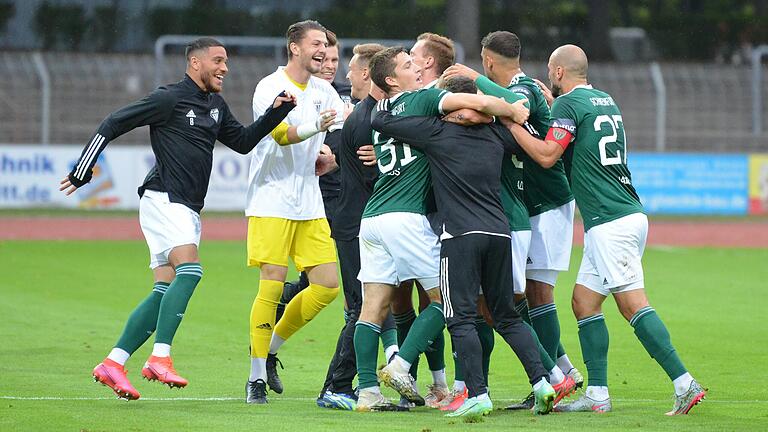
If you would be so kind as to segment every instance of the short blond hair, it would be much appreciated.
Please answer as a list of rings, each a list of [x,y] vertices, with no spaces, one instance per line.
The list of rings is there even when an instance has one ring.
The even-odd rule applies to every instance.
[[[425,41],[424,47],[429,55],[435,58],[438,75],[441,74],[455,62],[455,50],[453,41],[446,37],[433,33],[426,32],[417,37],[417,41]]]

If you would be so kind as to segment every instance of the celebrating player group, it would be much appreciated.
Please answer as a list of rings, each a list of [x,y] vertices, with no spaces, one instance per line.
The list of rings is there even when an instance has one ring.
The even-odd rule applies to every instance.
[[[354,46],[346,77],[352,87],[336,82],[340,48],[336,35],[314,20],[293,23],[286,32],[287,63],[257,83],[253,97],[254,124],[241,126],[219,94],[228,71],[226,47],[211,37],[191,41],[186,50],[186,74],[180,82],[160,87],[142,99],[109,115],[95,132],[72,171],[62,179],[60,190],[69,195],[90,181],[96,160],[109,142],[139,126],[148,125],[156,163],[139,189],[139,221],[148,245],[154,284],[148,296],[132,311],[116,344],[92,372],[94,379],[129,401],[140,397],[123,368],[133,353],[154,334],[154,347],[140,374],[174,388],[188,385],[171,360],[171,345],[190,299],[204,272],[198,256],[202,210],[211,172],[213,147],[216,140],[251,159],[245,213],[248,219],[247,265],[261,269],[250,317],[250,375],[243,379],[247,404],[264,404],[284,390],[278,371],[278,349],[338,296],[341,276],[345,320],[323,381],[318,370],[318,407],[362,411],[406,411],[423,405],[456,417],[491,413],[488,376],[490,363],[496,332],[516,355],[529,379],[531,394],[506,409],[526,409],[535,414],[583,411],[601,413],[613,410],[608,384],[608,333],[601,304],[611,295],[641,344],[673,382],[674,405],[667,415],[686,414],[707,395],[679,358],[665,325],[646,297],[642,263],[648,223],[628,170],[625,122],[614,98],[588,84],[588,55],[577,45],[564,45],[553,51],[548,62],[548,85],[525,74],[521,68],[521,41],[513,32],[495,31],[482,38],[482,73],[455,62],[453,41],[433,33],[422,33],[410,50],[367,43]],[[559,273],[569,269],[576,206],[584,222],[584,252],[571,298],[585,371],[575,369],[562,343],[554,290]],[[422,394],[416,384],[421,355],[425,358],[433,381]],[[450,387],[445,369],[447,327],[455,373]],[[286,281],[289,258],[303,275],[299,282]],[[381,383],[402,395],[396,402],[381,394]],[[381,343],[387,364],[377,365]],[[418,308],[411,302],[414,286],[419,294]]]

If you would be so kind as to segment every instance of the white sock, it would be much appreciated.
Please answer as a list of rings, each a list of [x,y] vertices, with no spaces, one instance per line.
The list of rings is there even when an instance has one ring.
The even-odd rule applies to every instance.
[[[273,333],[269,349],[269,353],[272,354],[276,354],[279,349],[285,341],[286,340],[279,336],[275,333]]]
[[[107,357],[109,359],[121,365],[125,365],[125,364],[130,356],[130,354],[122,349],[114,347],[110,352]]]
[[[453,386],[453,390],[457,392],[464,392],[466,389],[466,385],[464,381],[456,380],[455,379]]]
[[[169,357],[170,355],[171,345],[162,343],[154,343],[153,347],[152,356],[163,357]]]
[[[597,401],[603,401],[609,399],[608,386],[588,386],[586,392],[587,397]]]
[[[564,375],[562,370],[557,366],[554,366],[549,372],[549,382],[553,385],[559,384],[565,379],[565,375]]]
[[[486,392],[487,393],[480,394],[475,397],[476,400],[479,401],[487,400],[489,397],[488,393]]]
[[[541,380],[540,380],[533,385],[533,391],[535,392],[548,383],[545,378],[541,378]]]
[[[392,345],[390,346],[385,348],[385,357],[387,361],[395,354],[399,352],[399,346],[397,345]]]
[[[440,369],[442,370],[435,371],[431,371],[432,376],[434,384],[441,387],[447,387],[447,385],[445,369]]]
[[[266,358],[257,358],[251,357],[251,366],[249,378],[249,381],[253,382],[260,378],[266,382]]]
[[[681,395],[688,391],[693,380],[693,378],[690,373],[687,372],[679,377],[673,380],[673,383],[675,390],[676,395]]]
[[[407,372],[410,370],[411,364],[403,359],[398,355],[396,355],[394,361],[395,365],[401,369],[401,372]]]
[[[568,354],[564,354],[556,360],[556,362],[557,366],[565,373],[569,373],[568,372],[575,367],[573,365],[570,361],[567,355]]]
[[[379,386],[378,385],[376,386],[369,387],[361,389],[360,388],[360,393],[367,392],[375,394],[381,394],[381,391]]]

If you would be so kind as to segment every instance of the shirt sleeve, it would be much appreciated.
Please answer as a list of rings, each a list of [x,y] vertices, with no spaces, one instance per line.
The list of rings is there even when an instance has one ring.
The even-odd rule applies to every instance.
[[[547,134],[545,139],[556,142],[565,149],[576,138],[578,119],[575,111],[571,105],[565,100],[559,98],[553,103],[551,115],[552,120]]]
[[[235,117],[231,112],[227,104],[224,102],[224,115],[217,139],[228,147],[241,154],[247,154],[267,135],[280,124],[285,117],[296,105],[292,103],[283,103],[277,108],[273,108],[274,99],[264,113],[259,117],[248,127],[244,127]]]
[[[342,129],[344,122],[344,117],[345,105],[343,101],[339,95],[333,87],[329,85],[330,89],[329,94],[329,104],[331,108],[336,111],[336,117],[333,124],[329,127],[328,132],[329,134]]]
[[[159,125],[167,122],[171,115],[177,99],[169,90],[161,88],[156,90],[140,100],[126,106],[112,113],[104,119],[82,152],[77,163],[69,175],[70,182],[75,186],[79,187],[89,182],[92,176],[92,170],[100,154],[110,141],[138,127],[149,125]]]
[[[442,104],[443,98],[450,92],[435,88],[429,88],[417,91],[411,103],[417,106],[415,113],[416,112],[421,115],[428,116],[436,116],[445,114],[442,108]]]
[[[385,135],[408,144],[419,149],[423,149],[427,147],[431,144],[442,129],[444,123],[440,119],[434,116],[393,116],[387,111],[382,110],[375,113],[372,119],[372,125],[373,129],[378,131]]]
[[[519,100],[525,98],[529,99],[529,101],[526,106],[530,105],[530,98],[526,96],[500,86],[485,76],[481,75],[476,79],[475,83],[480,91],[487,95],[503,98],[506,102],[511,103],[517,102]]]

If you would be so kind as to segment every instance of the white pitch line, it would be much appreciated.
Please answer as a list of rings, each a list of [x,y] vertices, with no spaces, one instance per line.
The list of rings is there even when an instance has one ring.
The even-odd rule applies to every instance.
[[[86,401],[115,400],[117,397],[68,397],[46,396],[9,396],[0,396],[0,400],[44,401]],[[139,400],[148,401],[173,402],[176,401],[241,401],[243,397],[179,397],[161,398],[143,397]],[[748,404],[767,404],[768,400],[732,400],[706,399],[703,403]],[[613,401],[621,403],[658,403],[669,402],[669,399],[613,399]],[[316,398],[284,397],[275,398],[275,400],[314,402]],[[517,401],[517,399],[495,399],[500,402],[506,402]]]

